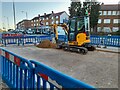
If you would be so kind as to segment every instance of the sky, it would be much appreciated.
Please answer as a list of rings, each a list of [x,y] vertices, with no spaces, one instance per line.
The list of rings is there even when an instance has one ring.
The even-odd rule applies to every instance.
[[[18,0],[16,1],[14,0],[15,4],[16,18],[16,23],[18,23],[20,21],[24,19],[26,19],[26,15],[25,13],[26,11],[28,15],[28,19],[32,19],[34,17],[39,15],[37,14],[44,15],[44,13],[48,13],[47,14],[52,12],[53,10],[56,14],[58,12],[65,11],[69,14],[68,8],[70,5],[71,1],[69,0],[59,0],[61,1],[55,0],[38,0],[40,1],[36,0],[24,0],[27,2],[25,2],[22,0],[18,1]],[[8,29],[9,28],[13,28],[14,27],[13,16],[13,0],[0,0],[0,22],[1,20],[0,25],[1,30],[4,27]],[[119,0],[98,0],[99,2],[103,2],[105,4],[118,4]],[[81,0],[82,2],[85,0]],[[21,12],[24,11],[24,13]],[[9,27],[8,26],[9,23]]]

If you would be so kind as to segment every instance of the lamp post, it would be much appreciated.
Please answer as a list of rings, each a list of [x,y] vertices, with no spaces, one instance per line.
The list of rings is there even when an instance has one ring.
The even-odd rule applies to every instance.
[[[14,22],[14,29],[16,29],[16,15],[15,8],[15,4],[13,0],[13,10]]]
[[[7,23],[8,27],[9,30],[9,18],[5,16],[3,17],[6,18]]]
[[[20,12],[27,14],[26,15],[26,19],[28,19],[28,15],[27,12],[23,11]]]

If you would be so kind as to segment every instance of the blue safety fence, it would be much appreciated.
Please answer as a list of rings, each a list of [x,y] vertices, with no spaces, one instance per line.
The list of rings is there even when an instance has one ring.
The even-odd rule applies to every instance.
[[[17,44],[18,46],[21,45],[30,44],[34,44],[39,43],[44,40],[48,40],[52,41],[53,36],[47,35],[49,36],[17,36],[13,37],[9,36],[5,37],[2,38],[2,44],[6,45],[4,46],[11,44]],[[67,41],[67,36],[63,35],[59,35],[58,37],[60,41],[62,41],[67,42],[68,40]]]
[[[38,43],[44,40],[50,40],[51,42],[52,38],[51,36],[19,36],[11,37],[10,36],[2,38],[2,44],[6,45],[5,46],[9,44],[17,44],[19,47],[19,45],[32,44]]]
[[[33,78],[34,82],[33,80],[34,84],[34,87],[46,89],[44,88],[50,88],[52,90],[63,89],[61,90],[70,89],[74,89],[72,88],[80,89],[80,88],[88,90],[96,90],[95,88],[85,83],[73,78],[62,73],[57,71],[58,70],[56,70],[45,65],[35,61],[31,60],[30,62],[35,66],[34,69],[34,80]]]
[[[24,45],[27,44],[31,44],[40,43],[42,41],[47,39],[48,40],[52,41],[52,38],[55,36],[51,35],[52,36],[49,35],[47,36],[22,36],[16,37],[18,36],[14,37],[6,37],[2,38],[2,44],[6,45],[5,46],[9,44],[15,44],[20,45],[20,44]],[[91,43],[91,44],[96,45],[102,45],[107,46],[120,47],[120,36],[102,36],[92,35],[91,37],[90,35]],[[68,40],[67,36],[65,35],[59,35],[58,38],[60,41],[67,42]]]
[[[93,35],[89,38],[91,39],[91,44],[96,45],[110,46],[116,47],[120,47],[120,36],[97,36]]]
[[[32,64],[27,60],[19,56],[8,51],[4,49],[1,49],[0,47],[0,60],[1,58],[0,63],[2,68],[1,69],[2,78],[3,80],[11,89],[16,88],[16,89],[21,88],[26,88],[24,89],[28,88],[32,88],[33,82],[31,82],[33,78],[31,77],[33,76],[32,73]]]
[[[15,88],[16,89],[25,89],[23,90],[30,89],[34,89],[32,90],[40,89],[47,90],[49,88],[51,90],[56,90],[63,89],[61,90],[70,89],[76,88],[77,89],[85,88],[83,89],[87,90],[96,90],[95,87],[89,85],[85,83],[68,76],[45,65],[40,63],[33,60],[30,60],[30,61],[13,53],[2,48],[0,48],[0,55],[1,73],[3,81],[8,85],[11,90]]]

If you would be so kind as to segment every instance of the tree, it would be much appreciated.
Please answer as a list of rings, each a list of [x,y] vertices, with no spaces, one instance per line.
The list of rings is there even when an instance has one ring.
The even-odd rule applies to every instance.
[[[70,8],[69,6],[70,19],[71,17],[82,16],[89,15],[90,17],[90,28],[91,28],[94,30],[92,31],[96,33],[97,31],[97,25],[99,16],[100,12],[99,14],[100,4],[97,2],[83,2],[83,8],[81,2],[79,1],[78,3],[78,0],[77,1],[77,2],[72,1],[71,4]]]
[[[76,2],[75,0],[71,2],[71,6],[69,7],[70,19],[72,17],[81,16],[82,12],[82,10],[81,6],[82,6],[81,2],[77,0]]]
[[[98,32],[97,31],[97,27],[99,15],[100,13],[99,12],[100,8],[100,4],[97,2],[84,2],[83,5],[83,10],[82,10],[85,16],[86,12],[87,9],[88,13],[89,15],[90,13],[89,17],[90,15],[90,28],[92,28],[94,33]]]

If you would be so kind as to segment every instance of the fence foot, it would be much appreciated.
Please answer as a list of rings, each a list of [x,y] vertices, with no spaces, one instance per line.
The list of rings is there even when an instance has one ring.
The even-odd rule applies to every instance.
[[[102,47],[105,48],[107,48],[107,46]]]

